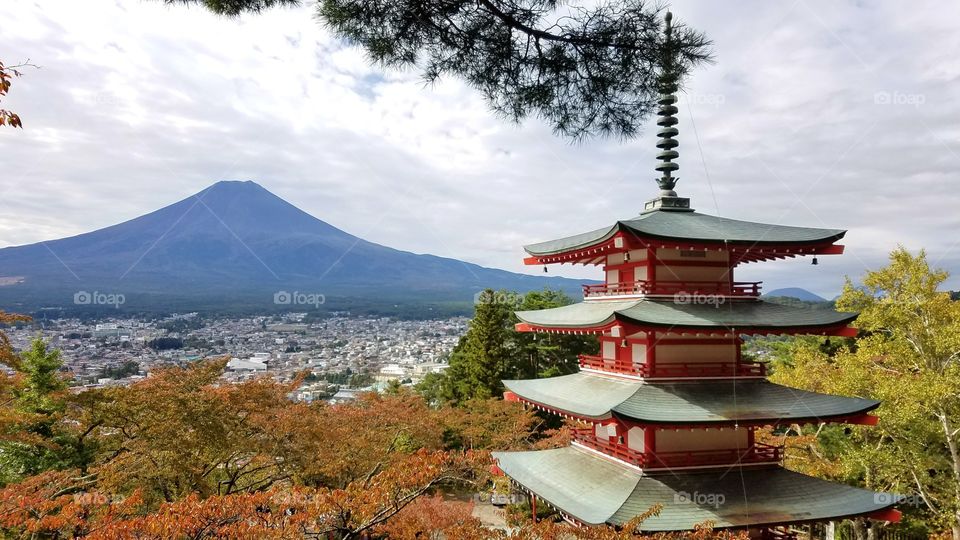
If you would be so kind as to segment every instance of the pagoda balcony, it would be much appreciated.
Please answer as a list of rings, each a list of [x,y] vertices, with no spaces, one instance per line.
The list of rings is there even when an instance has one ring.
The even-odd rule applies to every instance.
[[[650,378],[698,378],[721,377],[766,377],[766,364],[762,362],[751,361],[729,362],[695,362],[667,363],[650,365],[643,363],[636,363],[604,358],[599,356],[579,355],[580,367],[612,373],[634,375]]]
[[[639,281],[607,283],[591,285],[583,285],[583,298],[593,298],[611,296],[664,296],[687,295],[717,295],[727,297],[759,297],[762,282],[737,282],[699,281],[668,281],[660,280],[656,281],[640,280]]]
[[[706,466],[716,466],[740,464],[779,463],[783,460],[783,447],[757,443],[748,448],[687,451],[655,452],[643,452],[632,449],[623,444],[612,442],[605,439],[597,438],[593,428],[575,428],[573,440],[579,444],[641,468],[652,470],[664,468],[676,468]]]

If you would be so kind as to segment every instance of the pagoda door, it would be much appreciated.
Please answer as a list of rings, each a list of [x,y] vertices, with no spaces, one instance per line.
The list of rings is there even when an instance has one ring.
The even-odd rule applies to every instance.
[[[613,368],[618,357],[617,350],[617,342],[610,339],[601,340],[601,346],[602,348],[601,353],[604,360],[604,363],[607,368]]]
[[[631,359],[633,367],[636,371],[641,372],[643,364],[645,364],[647,355],[647,345],[643,343],[633,343],[631,346]]]
[[[620,270],[614,269],[608,269],[606,272],[606,277],[607,293],[615,293],[618,289],[618,285],[620,281]]]

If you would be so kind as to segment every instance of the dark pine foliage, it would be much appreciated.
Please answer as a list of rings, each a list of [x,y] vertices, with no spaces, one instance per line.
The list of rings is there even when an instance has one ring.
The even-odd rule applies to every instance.
[[[363,47],[374,62],[386,67],[419,69],[428,83],[447,75],[460,76],[483,94],[494,111],[517,123],[532,115],[545,119],[559,135],[577,140],[594,135],[628,138],[637,135],[642,121],[653,111],[667,56],[671,79],[680,80],[696,65],[710,60],[710,42],[700,33],[674,21],[671,41],[666,42],[664,7],[641,0],[607,0],[587,8],[551,0],[320,0],[317,5],[319,17],[338,35]],[[230,15],[281,5],[296,5],[294,0],[164,0],[169,3],[201,3],[215,12]]]

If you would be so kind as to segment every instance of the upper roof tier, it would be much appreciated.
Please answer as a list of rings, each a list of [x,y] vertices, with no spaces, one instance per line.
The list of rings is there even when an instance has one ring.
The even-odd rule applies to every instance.
[[[722,333],[732,332],[745,333],[797,333],[845,335],[847,323],[856,318],[857,313],[843,313],[825,309],[809,309],[759,301],[728,302],[721,304],[696,304],[644,299],[626,301],[618,300],[587,301],[550,309],[515,312],[521,321],[518,330],[596,331],[606,329],[618,323],[634,327],[637,331],[646,329],[675,332]]]
[[[552,259],[562,255],[571,255],[586,249],[609,249],[615,247],[605,245],[619,235],[634,247],[666,245],[671,247],[694,248],[699,246],[748,250],[757,254],[775,247],[785,249],[794,248],[793,255],[806,254],[828,254],[836,251],[820,249],[841,239],[846,230],[799,227],[743,221],[702,214],[692,211],[658,208],[631,219],[619,221],[610,226],[584,233],[555,240],[528,245],[523,248],[533,257],[527,263],[564,262]]]
[[[506,388],[522,400],[561,413],[592,421],[604,420],[616,416],[645,424],[720,425],[732,423],[766,425],[787,423],[859,420],[863,415],[879,406],[879,401],[810,392],[756,379],[699,380],[678,382],[658,382],[633,380],[584,372],[542,379],[503,381]]]
[[[622,525],[658,504],[664,505],[659,514],[646,519],[639,528],[645,532],[691,530],[709,520],[715,528],[740,528],[749,526],[786,524],[876,514],[891,508],[900,500],[899,496],[874,492],[811,477],[775,466],[722,468],[703,471],[678,471],[649,475],[575,446],[557,449],[525,452],[493,452],[499,468],[511,478],[580,523]],[[691,500],[704,494],[711,496],[708,500]]]

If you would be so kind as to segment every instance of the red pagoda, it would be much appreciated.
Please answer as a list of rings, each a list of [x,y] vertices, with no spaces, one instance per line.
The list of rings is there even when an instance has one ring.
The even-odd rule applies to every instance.
[[[647,202],[641,215],[586,233],[526,246],[528,265],[568,264],[603,266],[605,281],[583,287],[584,301],[559,308],[517,312],[519,331],[597,335],[601,354],[581,357],[579,373],[545,379],[504,381],[507,398],[582,423],[569,447],[540,451],[494,453],[500,469],[533,499],[553,506],[564,519],[580,525],[621,525],[661,503],[661,513],[642,522],[644,532],[690,530],[707,521],[717,528],[748,529],[752,536],[783,535],[788,525],[861,517],[898,522],[897,497],[818,479],[782,468],[783,448],[757,442],[755,432],[760,427],[825,423],[875,425],[877,401],[803,391],[767,381],[765,364],[742,359],[743,336],[803,334],[852,337],[856,331],[848,326],[857,314],[785,306],[760,299],[760,282],[736,282],[734,272],[741,264],[797,257],[841,254],[844,231],[746,222],[698,213],[674,191],[677,170],[676,85],[666,84],[658,104],[659,196]]]

